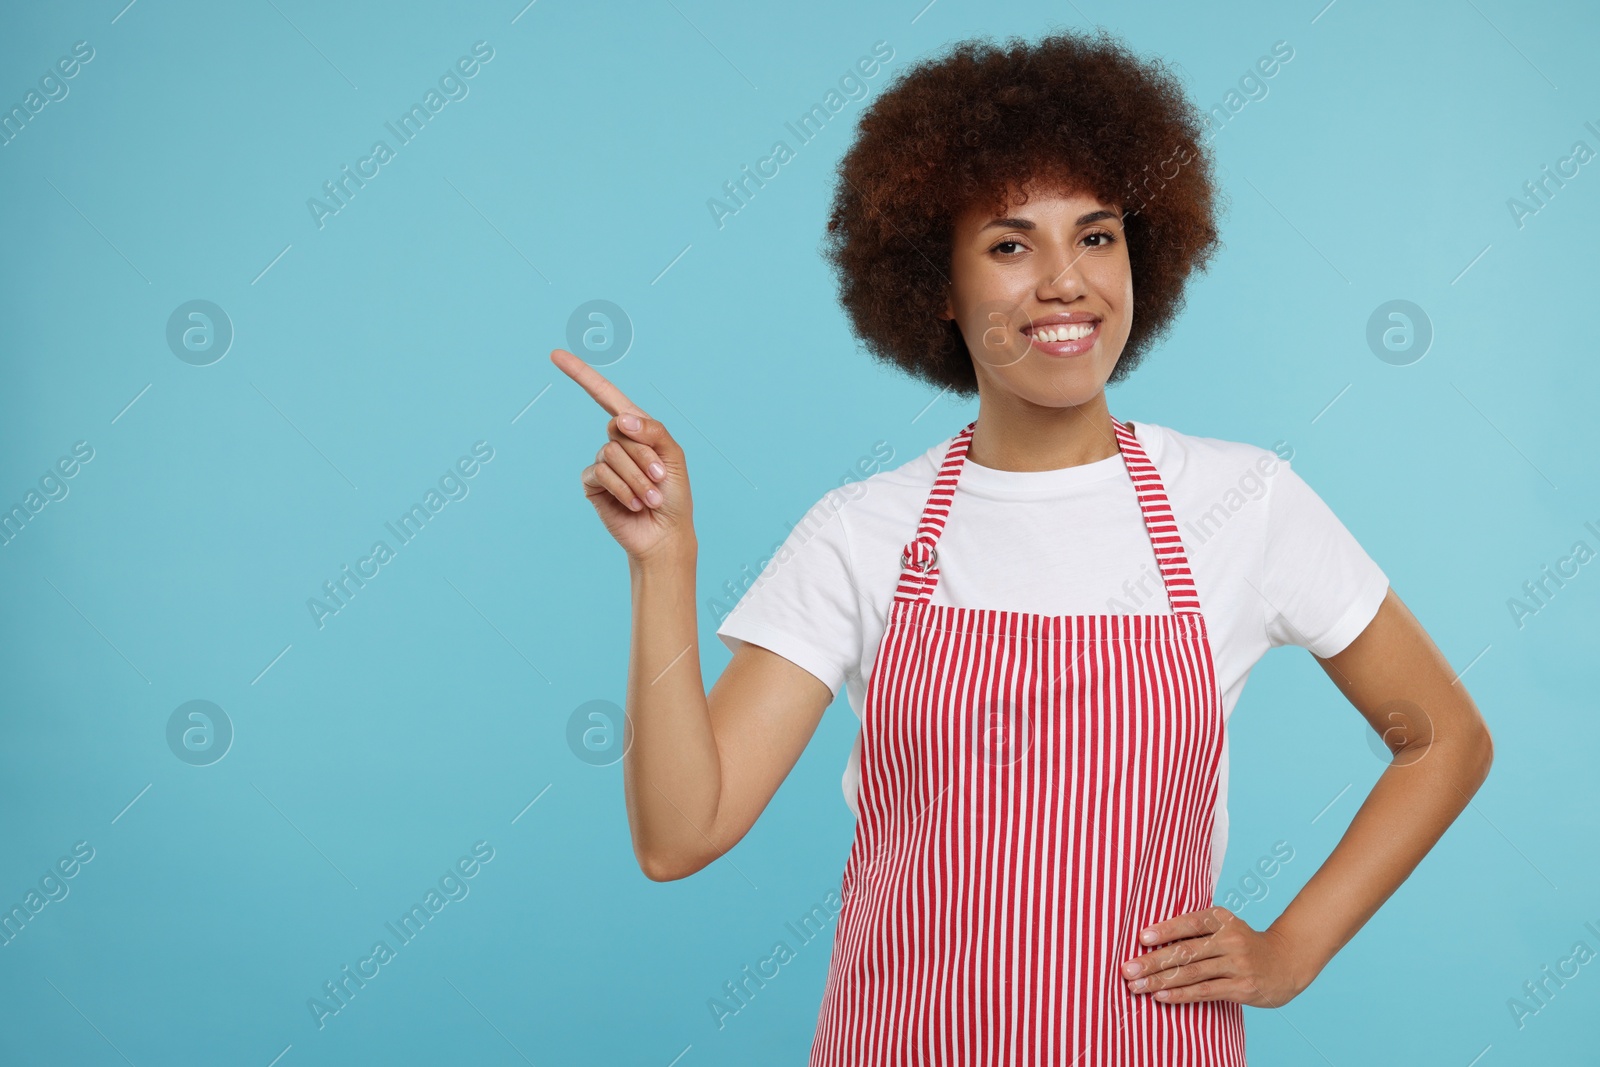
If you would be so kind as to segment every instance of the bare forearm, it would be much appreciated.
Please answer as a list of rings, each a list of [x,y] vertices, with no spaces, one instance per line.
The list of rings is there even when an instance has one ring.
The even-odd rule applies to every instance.
[[[627,702],[632,738],[624,759],[625,795],[636,854],[651,876],[669,875],[712,847],[704,832],[714,822],[720,789],[720,763],[700,668],[695,590],[697,548],[693,543],[680,552],[641,563],[629,560],[633,604]]]
[[[1381,776],[1335,849],[1270,928],[1299,951],[1307,985],[1406,879],[1464,808],[1487,776],[1491,751],[1486,741],[1435,741],[1429,745],[1403,749]]]

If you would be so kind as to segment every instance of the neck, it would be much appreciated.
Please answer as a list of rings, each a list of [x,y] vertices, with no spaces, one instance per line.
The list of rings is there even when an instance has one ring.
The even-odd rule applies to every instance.
[[[967,454],[968,460],[982,466],[1003,471],[1034,472],[1059,469],[1104,460],[1120,452],[1103,390],[1082,406],[1053,408],[1032,404],[1011,394],[1004,403],[992,403],[988,397],[980,397],[980,411]]]

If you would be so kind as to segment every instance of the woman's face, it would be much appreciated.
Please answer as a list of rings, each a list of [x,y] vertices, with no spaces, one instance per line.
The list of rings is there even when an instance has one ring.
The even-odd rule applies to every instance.
[[[955,319],[972,356],[982,397],[1001,391],[1045,407],[1081,406],[1095,399],[1103,390],[1130,333],[1133,304],[1132,277],[1119,206],[1102,202],[1090,194],[1034,191],[1024,205],[1013,188],[1009,209],[995,216],[985,208],[970,208],[956,219],[953,235],[950,294],[944,319]]]

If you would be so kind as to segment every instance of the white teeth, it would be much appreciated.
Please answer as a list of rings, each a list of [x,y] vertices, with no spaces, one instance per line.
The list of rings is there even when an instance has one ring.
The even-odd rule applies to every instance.
[[[1092,333],[1096,324],[1092,322],[1086,322],[1039,328],[1032,333],[1036,339],[1049,343],[1078,340]]]

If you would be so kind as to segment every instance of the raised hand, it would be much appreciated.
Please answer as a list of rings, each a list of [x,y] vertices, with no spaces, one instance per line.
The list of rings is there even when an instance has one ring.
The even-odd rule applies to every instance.
[[[606,528],[633,561],[643,561],[661,553],[690,548],[694,543],[691,497],[683,450],[660,422],[653,419],[582,358],[558,348],[551,353],[552,362],[576,382],[611,416],[607,424],[608,440],[596,454],[596,461],[582,471],[581,480],[585,493]]]

